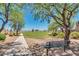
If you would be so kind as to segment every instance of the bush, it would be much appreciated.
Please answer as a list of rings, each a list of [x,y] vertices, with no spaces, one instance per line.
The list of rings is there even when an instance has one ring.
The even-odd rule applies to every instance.
[[[49,33],[49,36],[57,36],[59,34],[55,32],[51,32],[53,33]]]
[[[0,41],[4,41],[6,37],[5,34],[1,34],[0,32]]]
[[[16,32],[13,32],[13,36],[18,36]],[[18,34],[19,34],[19,33],[18,32]]]
[[[53,36],[57,36],[57,33],[52,33]]]
[[[14,31],[13,33],[14,37],[16,34]]]
[[[59,38],[64,38],[64,33],[63,32],[59,32],[57,36]]]
[[[79,38],[79,32],[72,32],[70,36],[72,37],[70,38],[77,39]]]

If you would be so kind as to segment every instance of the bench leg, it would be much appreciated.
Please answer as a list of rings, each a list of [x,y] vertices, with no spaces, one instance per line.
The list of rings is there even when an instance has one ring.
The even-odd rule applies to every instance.
[[[49,49],[46,49],[46,55],[48,56]]]
[[[65,53],[66,48],[64,45],[64,51]]]

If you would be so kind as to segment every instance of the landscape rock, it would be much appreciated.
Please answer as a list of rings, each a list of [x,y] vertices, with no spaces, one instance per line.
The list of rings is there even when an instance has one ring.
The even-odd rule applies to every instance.
[[[28,56],[32,55],[30,51],[29,49],[28,51],[28,46],[26,42],[25,43],[24,35],[23,37],[22,35],[18,37],[15,41],[4,45],[0,45],[0,51],[1,49],[0,56],[4,55],[2,56]],[[26,44],[26,45],[25,46],[25,44]]]

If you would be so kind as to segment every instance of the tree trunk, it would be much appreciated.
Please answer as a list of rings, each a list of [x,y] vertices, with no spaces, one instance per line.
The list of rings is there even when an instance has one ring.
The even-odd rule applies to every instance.
[[[2,32],[2,30],[3,30],[6,23],[4,22],[2,25],[1,29],[0,27],[0,32]]]
[[[18,37],[18,32],[20,31],[16,30],[16,34]]]
[[[4,27],[8,21],[9,11],[9,9],[10,3],[6,3],[5,6],[5,18],[6,18],[2,25],[1,29],[0,27],[0,32],[3,32],[1,31],[5,28]]]
[[[62,32],[64,32],[63,28],[60,28]]]
[[[17,37],[19,33],[19,25],[17,25],[16,33]]]
[[[69,46],[70,42],[69,38],[70,34],[70,28],[69,30],[66,26],[65,31],[64,42],[64,51],[69,48],[71,48]]]

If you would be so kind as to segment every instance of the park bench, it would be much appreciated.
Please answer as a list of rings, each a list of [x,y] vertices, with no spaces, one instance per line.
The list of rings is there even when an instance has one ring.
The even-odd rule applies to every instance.
[[[54,41],[46,42],[46,45],[45,43],[44,48],[46,48],[47,53],[46,51],[47,56],[48,55],[49,49],[52,48],[64,48],[64,41],[62,40],[60,41]]]

